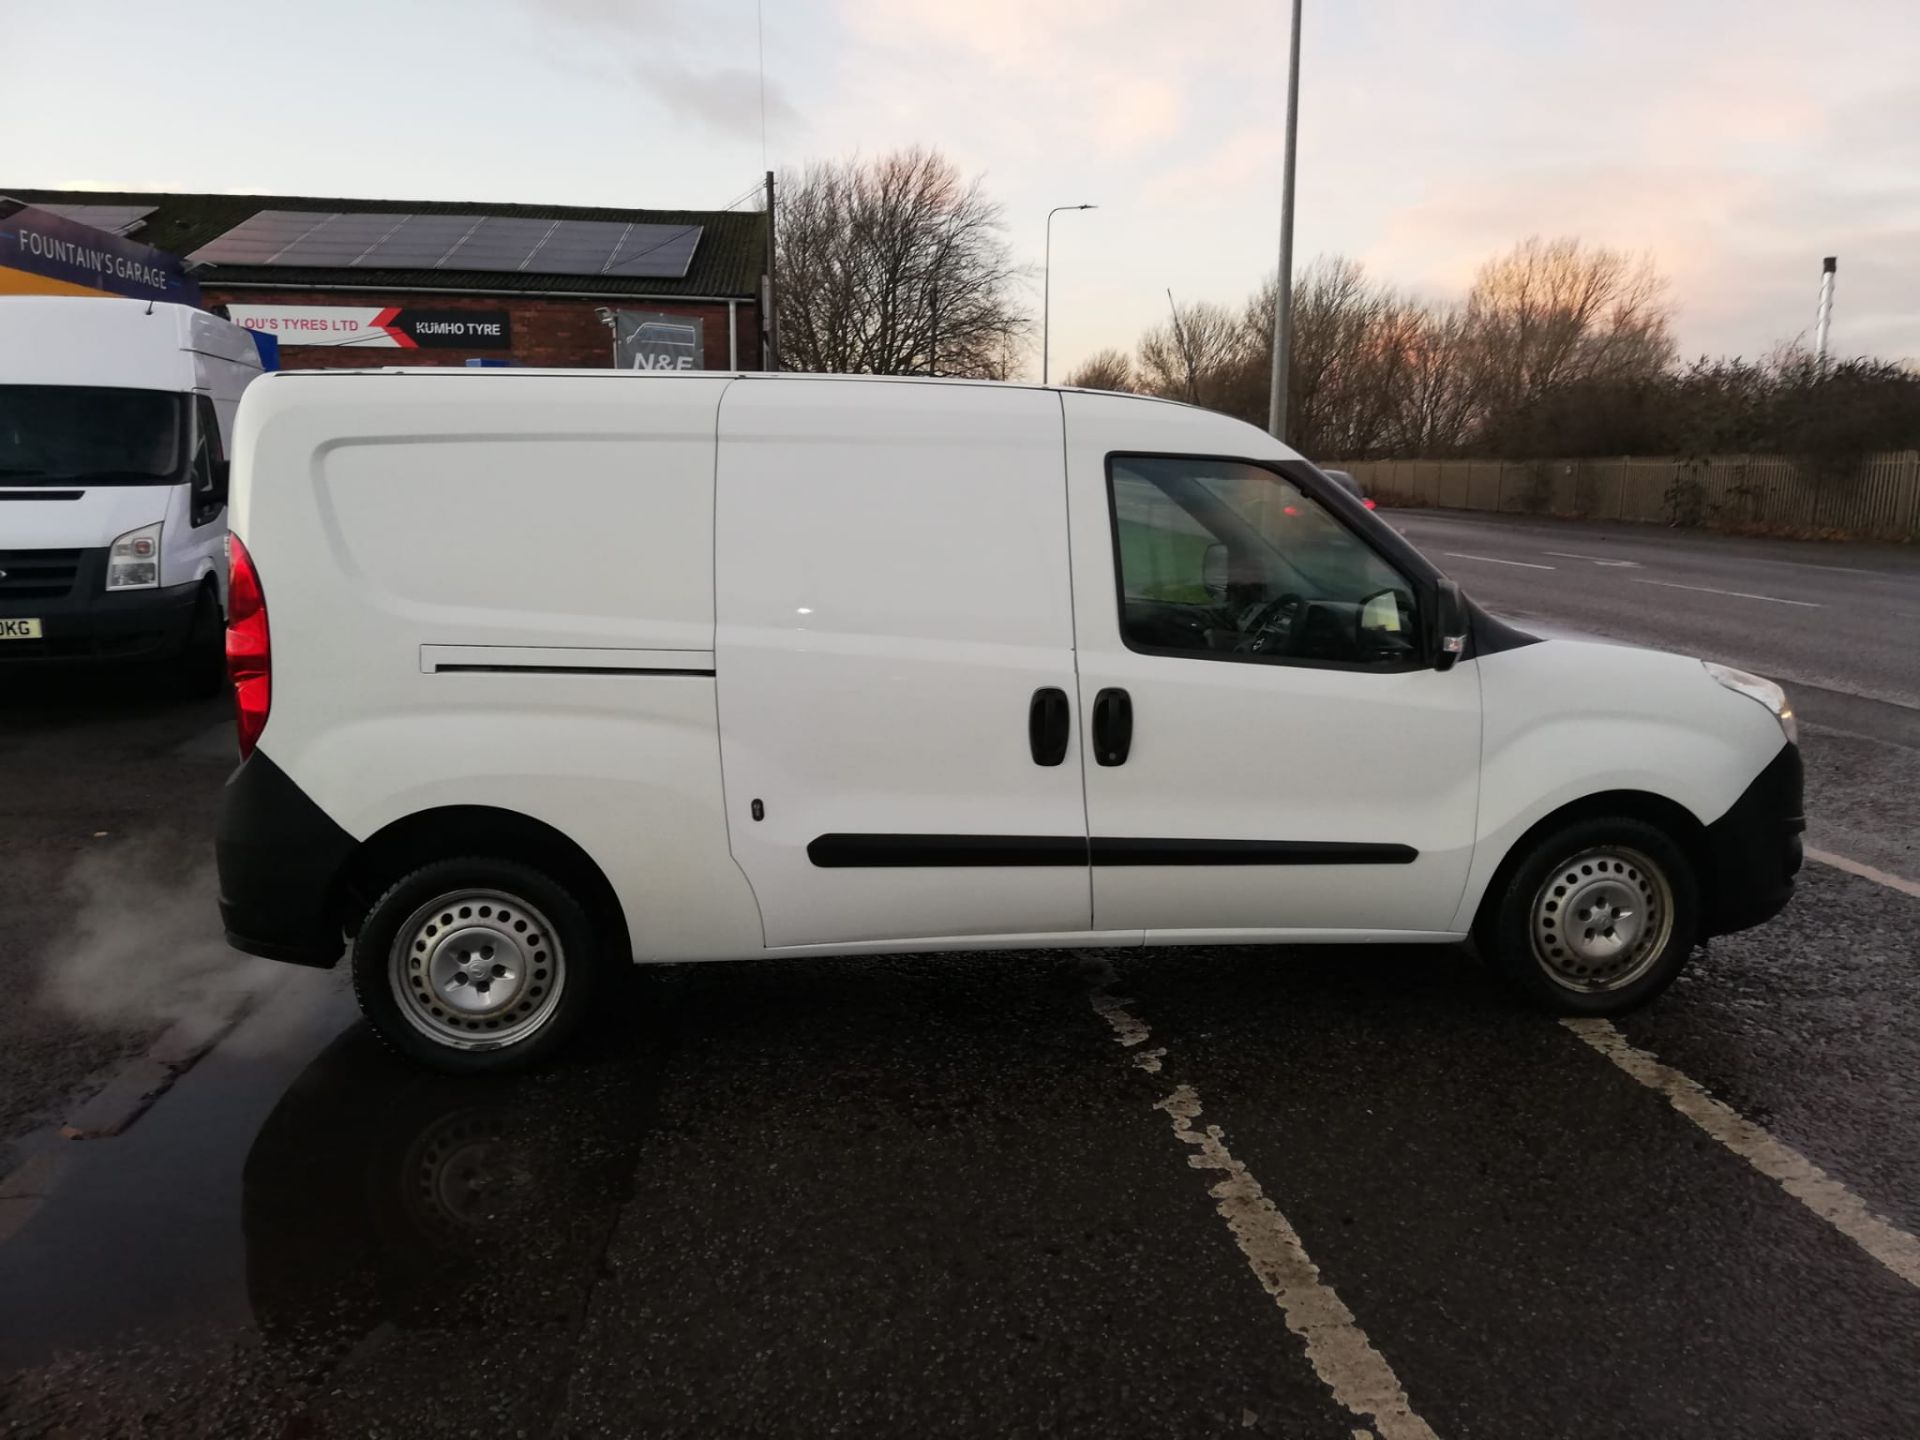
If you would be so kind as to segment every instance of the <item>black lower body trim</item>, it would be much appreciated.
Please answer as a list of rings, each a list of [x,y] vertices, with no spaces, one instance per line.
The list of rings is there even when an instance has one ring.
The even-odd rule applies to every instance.
[[[808,844],[808,857],[817,868],[1036,866],[1087,866],[1089,845],[1084,837],[906,834],[841,834],[822,835]]]
[[[336,902],[343,873],[358,844],[264,753],[257,751],[233,772],[226,784],[215,842],[220,888],[220,906],[229,944],[249,954],[325,968],[336,964],[345,946]]]
[[[1030,836],[842,833],[819,836],[808,845],[808,856],[820,868],[1086,866],[1411,864],[1419,854],[1413,847],[1392,843],[1118,837]]]
[[[1704,937],[1731,933],[1758,925],[1780,913],[1790,899],[1803,858],[1803,768],[1798,746],[1788,743],[1724,815],[1706,828],[1707,872],[1701,877],[1705,894]]]
[[[1412,863],[1419,855],[1412,846],[1392,843],[1270,840],[1117,838],[1096,837],[1091,840],[1092,863],[1097,866],[1329,865],[1334,864],[1398,865]]]

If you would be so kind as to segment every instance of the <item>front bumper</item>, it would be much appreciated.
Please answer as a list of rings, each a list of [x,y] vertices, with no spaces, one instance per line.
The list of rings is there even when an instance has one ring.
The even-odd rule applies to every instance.
[[[266,755],[256,750],[227,780],[215,840],[221,911],[228,943],[241,951],[271,959],[325,968],[335,965],[344,949],[338,902],[347,865],[357,844]]]
[[[39,640],[0,640],[0,664],[34,661],[86,662],[173,659],[186,652],[201,588],[198,583],[134,591],[106,592],[104,584],[107,550],[103,547],[80,550],[70,589],[63,596],[9,595],[0,584],[0,618],[39,618],[43,635]]]
[[[1803,766],[1797,745],[1788,742],[1723,817],[1706,827],[1707,860],[1704,938],[1750,928],[1778,915],[1792,895],[1796,876],[1803,863]]]

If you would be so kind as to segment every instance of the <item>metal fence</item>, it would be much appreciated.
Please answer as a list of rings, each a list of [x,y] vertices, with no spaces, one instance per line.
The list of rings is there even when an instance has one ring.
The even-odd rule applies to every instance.
[[[1843,536],[1904,541],[1920,540],[1920,450],[1872,455],[1851,475],[1812,475],[1792,459],[1769,456],[1720,456],[1694,460],[1666,457],[1515,461],[1475,460],[1329,461],[1327,465],[1347,470],[1381,503],[1694,526],[1765,533]]]

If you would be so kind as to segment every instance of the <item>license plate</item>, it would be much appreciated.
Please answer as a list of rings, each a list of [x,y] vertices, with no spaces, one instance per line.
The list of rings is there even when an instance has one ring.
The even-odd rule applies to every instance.
[[[41,620],[34,618],[0,618],[0,640],[29,640],[42,638]]]

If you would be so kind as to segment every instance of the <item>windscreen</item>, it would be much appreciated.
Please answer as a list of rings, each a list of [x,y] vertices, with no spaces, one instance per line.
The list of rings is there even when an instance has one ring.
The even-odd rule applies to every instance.
[[[187,461],[187,397],[175,393],[122,388],[39,385],[0,385],[0,486],[35,486],[51,484],[140,485],[171,483],[182,479]]]

